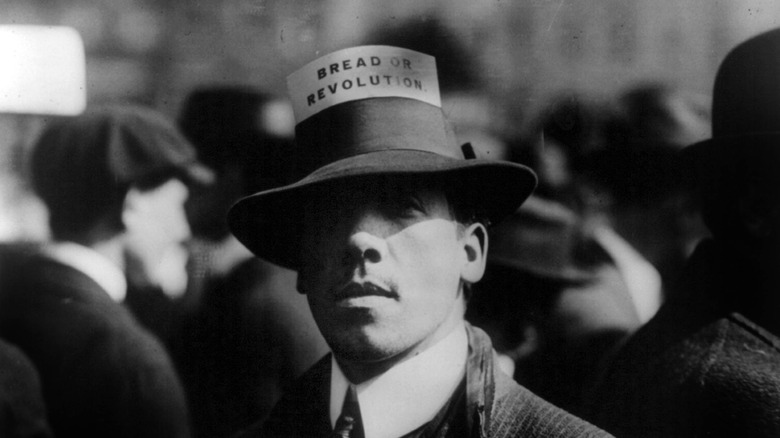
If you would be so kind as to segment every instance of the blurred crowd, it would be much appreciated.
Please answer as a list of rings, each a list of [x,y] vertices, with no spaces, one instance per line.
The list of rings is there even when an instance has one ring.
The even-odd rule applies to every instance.
[[[134,102],[91,104],[79,115],[26,115],[39,121],[40,129],[25,133],[21,171],[3,170],[45,213],[45,239],[10,235],[0,247],[0,428],[2,436],[228,437],[264,419],[291,384],[329,350],[298,287],[296,272],[256,257],[231,234],[225,217],[233,203],[246,196],[300,180],[292,107],[283,92],[237,85],[202,86],[189,92],[175,118]],[[573,90],[562,90],[524,120],[510,120],[478,87],[460,49],[431,22],[379,32],[364,43],[404,47],[432,55],[437,59],[443,108],[460,143],[471,143],[476,157],[524,164],[534,170],[539,181],[532,197],[507,219],[489,228],[490,242],[485,277],[470,289],[466,320],[490,335],[502,371],[543,399],[618,436],[635,436],[592,406],[605,402],[610,376],[626,347],[666,303],[680,300],[680,282],[696,245],[713,237],[685,150],[712,135],[712,99],[661,81],[640,82],[609,96],[592,96]],[[17,122],[21,116],[8,113],[0,116]],[[24,130],[12,122],[6,129]]]

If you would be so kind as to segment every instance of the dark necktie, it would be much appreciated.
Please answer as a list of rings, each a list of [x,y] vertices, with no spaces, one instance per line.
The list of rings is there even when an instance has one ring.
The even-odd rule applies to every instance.
[[[341,413],[336,422],[336,424],[331,438],[365,438],[359,404],[355,387],[353,385],[349,385],[343,404]]]

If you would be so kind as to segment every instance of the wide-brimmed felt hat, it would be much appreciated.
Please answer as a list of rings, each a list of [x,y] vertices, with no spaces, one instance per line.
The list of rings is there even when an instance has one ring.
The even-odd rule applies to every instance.
[[[440,107],[434,59],[418,52],[387,46],[361,46],[332,53],[309,64],[287,78],[296,118],[297,164],[303,178],[292,184],[254,194],[237,202],[229,213],[228,222],[233,234],[256,255],[277,264],[295,269],[299,267],[301,219],[313,196],[341,184],[359,184],[378,176],[416,176],[437,179],[449,185],[464,204],[470,206],[493,223],[514,211],[530,195],[536,184],[535,174],[527,167],[514,163],[472,158],[468,148],[463,149],[457,144]]]
[[[712,138],[688,146],[683,153],[702,184],[717,186],[736,168],[743,166],[746,160],[753,162],[767,159],[776,154],[780,159],[780,87],[777,82],[780,77],[780,29],[775,29],[751,38],[735,47],[726,57],[720,66],[715,80],[712,105]]]

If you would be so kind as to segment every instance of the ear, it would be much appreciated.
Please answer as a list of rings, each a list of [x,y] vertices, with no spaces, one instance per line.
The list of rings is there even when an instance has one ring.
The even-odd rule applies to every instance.
[[[461,270],[461,279],[466,282],[471,283],[476,283],[481,279],[485,271],[486,261],[488,246],[488,236],[486,228],[480,223],[475,223],[470,225],[463,231],[462,240],[466,258]]]

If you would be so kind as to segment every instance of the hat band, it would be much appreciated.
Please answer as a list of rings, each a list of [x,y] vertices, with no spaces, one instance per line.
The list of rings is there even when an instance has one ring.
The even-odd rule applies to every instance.
[[[456,159],[462,159],[463,157],[445,120],[441,109],[429,104],[405,98],[384,98],[380,99],[368,99],[343,103],[319,113],[300,123],[296,128],[296,141],[299,148],[299,173],[307,174],[315,169],[342,159],[367,153],[388,150],[411,150],[429,152]]]

